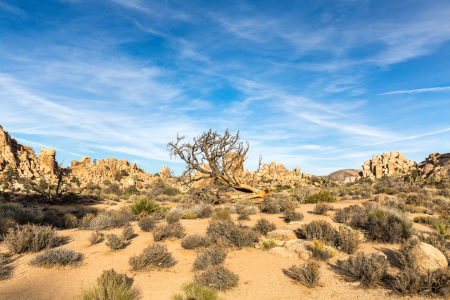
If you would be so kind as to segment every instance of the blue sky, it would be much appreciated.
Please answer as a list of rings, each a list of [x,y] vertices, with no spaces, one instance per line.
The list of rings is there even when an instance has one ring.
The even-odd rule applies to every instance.
[[[166,164],[178,173],[185,167],[179,160],[170,160],[165,145],[176,138],[177,133],[193,137],[210,128],[223,132],[227,128],[234,133],[240,129],[244,139],[250,141],[250,155],[244,167],[254,170],[260,153],[265,164],[275,160],[289,168],[299,167],[306,173],[320,175],[344,168],[358,168],[373,155],[396,150],[419,163],[432,152],[450,153],[450,1],[358,1],[190,1],[96,0],[26,1],[0,0],[0,125],[21,143],[34,147],[37,153],[43,147],[57,148],[57,160],[66,164],[83,156],[99,159],[109,157],[134,161],[147,172],[156,173]]]

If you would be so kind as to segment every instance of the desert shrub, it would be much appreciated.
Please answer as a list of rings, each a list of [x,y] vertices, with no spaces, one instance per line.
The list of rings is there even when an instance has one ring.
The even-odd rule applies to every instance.
[[[138,225],[142,231],[150,232],[150,231],[154,229],[157,223],[157,221],[154,217],[150,216],[145,216],[147,217],[143,217],[139,220]]]
[[[391,243],[395,243],[402,239],[406,239],[412,236],[414,232],[413,223],[407,214],[394,209],[372,205],[369,205],[361,210],[356,210],[352,212],[352,216],[349,224],[353,227],[364,230],[366,237],[370,239]]]
[[[134,235],[134,231],[132,227],[126,227],[122,229],[121,237],[123,241],[127,241],[131,240]]]
[[[307,197],[305,202],[308,203],[329,202],[334,202],[336,201],[334,197],[332,196],[331,195],[329,191],[323,191],[316,194],[311,195]]]
[[[199,247],[206,247],[210,245],[211,241],[209,237],[207,236],[203,236],[196,233],[192,234],[190,234],[186,236],[181,240],[181,244],[182,248],[187,249],[195,249]]]
[[[118,236],[114,234],[107,234],[106,237],[107,242],[106,244],[111,250],[115,252],[123,247],[123,240]]]
[[[280,207],[277,203],[272,200],[268,201],[265,200],[263,204],[261,204],[261,211],[268,214],[275,214],[280,213]]]
[[[150,268],[148,267],[167,268],[173,266],[177,263],[176,262],[172,255],[168,250],[166,244],[160,244],[154,243],[156,244],[151,245],[144,249],[142,253],[139,256],[135,255],[129,259],[129,263],[133,270],[144,270]]]
[[[425,288],[424,275],[414,269],[409,269],[409,268],[401,271],[395,275],[392,285],[395,292],[401,295],[413,295],[421,293]]]
[[[427,236],[421,234],[417,237],[421,240],[420,241],[431,245],[436,248],[443,253],[446,257],[449,262],[450,260],[450,255],[449,250],[447,247],[447,241],[445,237],[441,235],[434,233],[432,233]]]
[[[442,219],[438,219],[433,223],[433,227],[436,233],[443,236],[447,237],[449,235],[450,231],[450,221]]]
[[[323,261],[327,261],[331,258],[334,257],[334,252],[330,250],[328,250],[323,242],[318,240],[314,240],[312,245],[310,246],[311,256],[313,258],[318,259]]]
[[[361,241],[360,233],[345,225],[346,224],[342,224],[339,228],[339,233],[336,237],[335,242],[335,247],[341,251],[350,254],[352,254],[356,252],[360,245]]]
[[[332,208],[334,207],[329,204],[320,202],[318,203],[317,203],[314,209],[314,212],[319,215],[325,215],[328,211],[334,209]]]
[[[227,254],[226,252],[222,247],[213,245],[209,248],[205,248],[199,253],[197,255],[196,259],[194,263],[194,269],[197,270],[204,270],[208,268],[209,266],[213,266],[222,264],[225,260]]]
[[[93,283],[87,286],[82,288],[81,299],[84,300],[130,300],[136,300],[141,298],[140,293],[137,289],[132,287],[133,280],[124,274],[118,273],[112,269],[111,270],[103,271],[102,275]]]
[[[237,247],[241,248],[252,245],[259,240],[259,235],[256,231],[251,228],[242,226],[238,226],[230,220],[222,221],[218,220],[214,220],[207,226],[207,234],[210,236],[216,236],[220,238],[225,244],[231,243]]]
[[[424,194],[420,193],[411,193],[407,195],[406,199],[406,203],[409,204],[417,206],[421,206],[424,204],[425,198]]]
[[[73,250],[61,248],[57,249],[51,249],[39,254],[33,259],[31,260],[30,264],[35,266],[42,267],[50,268],[56,266],[68,266],[66,265],[74,266],[78,265],[78,264],[81,259],[81,255]]]
[[[280,202],[280,208],[282,212],[290,212],[294,211],[296,207],[296,203],[291,201],[282,201],[284,202]]]
[[[347,260],[342,263],[342,269],[346,275],[360,281],[362,288],[373,288],[379,285],[380,281],[386,277],[389,266],[389,264],[385,257],[376,253],[366,254],[361,252],[354,255],[350,256]]]
[[[87,213],[86,216],[83,217],[79,223],[79,229],[89,229],[91,221],[95,218],[95,215],[90,213]]]
[[[7,233],[10,228],[13,228],[17,226],[18,224],[14,219],[7,217],[3,218],[0,218],[0,241],[3,240],[3,236]]]
[[[166,220],[168,224],[171,224],[179,222],[181,218],[180,215],[174,212],[168,212],[166,216]]]
[[[309,240],[317,240],[322,241],[326,244],[334,244],[334,242],[338,233],[337,232],[330,223],[324,220],[314,220],[296,231],[296,234],[300,236],[301,238],[305,238]]]
[[[218,295],[216,291],[207,287],[204,287],[195,283],[196,282],[189,282],[183,285],[183,290],[184,294],[177,294],[172,296],[171,299],[174,300],[219,300],[221,299]]]
[[[16,222],[20,225],[24,225],[29,223],[33,223],[37,224],[41,222],[43,217],[40,213],[31,210],[25,209],[19,206],[7,204],[0,207],[0,219],[7,218],[13,219]]]
[[[5,238],[6,247],[12,252],[18,254],[26,252],[38,252],[44,249],[48,249],[56,247],[60,244],[61,238],[57,234],[56,230],[49,226],[41,226],[28,224],[20,226],[20,224],[14,228],[10,228]]]
[[[268,232],[278,229],[277,228],[275,224],[276,223],[271,223],[268,219],[264,218],[262,218],[258,220],[257,221],[254,227],[253,227],[255,231],[256,231],[263,235],[267,235]]]
[[[310,260],[302,266],[293,266],[287,270],[284,271],[285,274],[292,279],[310,288],[315,287],[319,285],[320,275],[320,264],[314,261]]]
[[[136,200],[128,206],[129,211],[134,215],[139,215],[143,212],[146,212],[150,214],[152,213],[160,210],[160,207],[158,203],[152,200],[150,200],[146,198],[143,198]]]
[[[66,213],[63,217],[60,218],[59,223],[61,227],[67,229],[72,228],[76,228],[78,225],[78,220],[76,216],[70,213]]]
[[[230,213],[231,215],[231,211],[228,209],[221,209],[216,212],[216,213],[212,215],[212,219],[217,220],[229,220],[231,218]]]
[[[241,206],[239,210],[238,208],[237,214],[238,212],[238,220],[250,220],[249,214],[250,215],[249,211],[244,207]]]
[[[80,225],[80,229],[101,230],[115,228],[119,228],[129,224],[134,219],[134,215],[130,214],[128,210],[119,210],[115,211],[108,211],[100,213],[96,216],[90,215],[92,214],[87,214],[83,219]]]
[[[69,211],[69,213],[73,214],[77,219],[81,219],[87,215],[88,211],[87,209],[81,206],[76,206],[76,207]]]
[[[162,224],[156,227],[153,232],[154,240],[155,241],[161,241],[167,238],[172,238],[172,237],[180,239],[184,237],[185,235],[185,228],[178,222],[179,223],[169,224]]]
[[[197,217],[202,219],[209,218],[212,214],[212,210],[213,212],[211,205],[206,205],[202,206],[197,215]]]
[[[230,289],[238,285],[239,279],[238,275],[222,266],[218,265],[219,266],[211,266],[206,269],[203,273],[196,277],[196,281],[198,284],[222,291]]]
[[[89,239],[90,245],[94,245],[98,243],[103,238],[103,234],[101,233],[97,230],[97,231],[92,232],[92,233],[89,237]]]
[[[197,214],[195,212],[191,211],[186,211],[182,216],[183,219],[195,219],[197,218]]]
[[[7,261],[4,255],[2,254],[0,254],[0,281],[8,278],[10,274],[10,267],[9,269],[6,265]]]
[[[290,211],[286,211],[283,213],[283,217],[286,222],[299,221],[301,221],[304,217],[302,213],[300,212]]]
[[[337,223],[343,223],[347,222],[350,218],[350,214],[343,209],[337,209],[333,217],[333,221],[334,221]]]
[[[402,269],[408,269],[406,268],[416,269],[418,266],[419,262],[413,251],[416,246],[420,243],[419,239],[415,237],[409,239],[401,241],[399,252],[395,253],[396,259],[397,257],[398,262]]]
[[[436,219],[430,216],[417,216],[412,220],[416,223],[419,223],[424,224],[433,225]]]

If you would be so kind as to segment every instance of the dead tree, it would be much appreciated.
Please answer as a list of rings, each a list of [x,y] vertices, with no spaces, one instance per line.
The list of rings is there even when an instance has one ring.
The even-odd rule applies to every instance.
[[[42,178],[40,180],[38,183],[30,180],[29,185],[30,189],[34,191],[42,196],[46,198],[48,203],[52,203],[57,202],[64,193],[68,192],[71,186],[65,183],[66,178],[67,179],[71,172],[71,168],[63,168],[60,164],[56,170],[55,168],[55,175],[57,180],[56,185],[48,184],[46,180]]]
[[[247,140],[244,145],[240,140],[241,133],[238,131],[236,135],[231,135],[227,129],[223,135],[210,130],[193,139],[193,143],[185,141],[186,137],[177,135],[177,141],[168,143],[167,148],[171,156],[179,157],[187,164],[186,169],[181,176],[187,178],[189,184],[205,179],[213,179],[218,182],[243,192],[249,193],[249,195],[241,196],[233,196],[232,199],[255,198],[263,198],[269,195],[271,191],[267,190],[258,191],[253,187],[243,183],[239,177],[244,162],[247,158],[247,153],[249,149],[249,144]],[[262,157],[260,157],[259,170]]]

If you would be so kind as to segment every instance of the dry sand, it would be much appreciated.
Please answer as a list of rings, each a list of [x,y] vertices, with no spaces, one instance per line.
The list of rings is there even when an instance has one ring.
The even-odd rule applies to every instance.
[[[113,268],[134,278],[134,285],[140,289],[144,299],[170,299],[171,295],[179,292],[183,283],[193,279],[194,273],[192,269],[197,250],[186,250],[181,247],[180,240],[164,241],[178,263],[173,267],[166,270],[145,272],[132,272],[127,260],[134,254],[139,254],[144,248],[153,243],[152,232],[142,232],[135,221],[132,225],[137,235],[125,248],[116,252],[111,252],[104,241],[94,246],[89,246],[88,237],[92,231],[73,229],[60,231],[61,235],[69,238],[68,243],[62,246],[76,251],[84,255],[81,265],[75,268],[49,269],[33,267],[28,264],[34,254],[13,255],[11,265],[13,269],[12,278],[0,282],[0,299],[34,300],[49,299],[79,299],[81,286],[95,280],[104,270]],[[349,256],[341,253],[328,262],[322,262],[322,273],[321,282],[323,286],[310,289],[294,282],[283,273],[283,269],[306,262],[297,258],[284,258],[276,256],[267,251],[250,248],[240,250],[234,249],[229,252],[224,265],[240,276],[239,286],[221,295],[227,299],[258,300],[272,299],[399,299],[391,291],[384,288],[365,290],[359,289],[356,283],[346,281],[336,271],[336,261]],[[360,250],[366,252],[383,251],[387,256],[396,271],[394,250],[398,249],[398,245],[375,243],[364,243]],[[187,232],[205,234],[209,219],[181,220]],[[319,216],[312,214],[314,204],[302,204],[297,210],[305,215],[304,221],[308,222],[314,219],[324,219],[331,222],[332,211],[326,216]],[[278,215],[258,214],[251,216],[251,221],[243,221],[247,225],[252,225],[262,216],[276,223],[279,229],[286,224]],[[349,200],[333,203],[334,207],[339,208],[354,204],[358,204],[366,200]],[[418,231],[429,232],[429,228],[423,225],[415,224]],[[0,253],[8,253],[4,243],[0,242]],[[106,231],[119,234],[121,229]],[[415,297],[401,299],[420,299]]]

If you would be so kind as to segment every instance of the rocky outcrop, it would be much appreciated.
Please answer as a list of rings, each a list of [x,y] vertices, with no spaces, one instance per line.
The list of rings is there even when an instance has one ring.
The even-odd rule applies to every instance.
[[[418,265],[419,269],[426,273],[426,272],[430,271],[432,272],[442,268],[446,268],[448,265],[447,259],[443,253],[439,250],[433,246],[429,244],[421,242],[417,242],[419,243],[412,249],[411,254],[416,258],[419,263]]]
[[[396,151],[391,151],[389,156],[387,152],[385,152],[381,155],[376,156],[375,154],[371,160],[366,160],[362,168],[361,176],[365,178],[379,178],[386,175],[389,176],[403,175],[412,170],[416,169],[417,165],[414,161],[405,159],[405,155],[400,153]]]
[[[444,178],[450,178],[450,153],[442,154],[436,153],[432,153],[427,157],[425,161],[421,162],[417,167],[421,176],[425,178],[429,178],[433,177],[437,180],[440,180]]]
[[[170,171],[168,167],[164,165],[163,166],[161,169],[159,174],[161,179],[166,179],[170,177]]]
[[[40,150],[39,157],[36,156],[34,151],[31,147],[18,144],[16,140],[11,138],[7,131],[2,130],[4,129],[0,125],[0,178],[11,167],[18,176],[33,179],[44,177],[49,177],[51,178],[58,166],[55,160],[56,150],[45,148]]]
[[[259,172],[244,170],[243,176],[246,180],[248,182],[255,180],[256,184],[282,185],[289,185],[293,186],[296,184],[306,184],[310,180],[310,176],[305,173],[302,173],[299,167],[297,167],[291,170],[285,168],[283,164],[276,164],[276,162],[271,162],[271,164],[264,164],[261,168]]]

